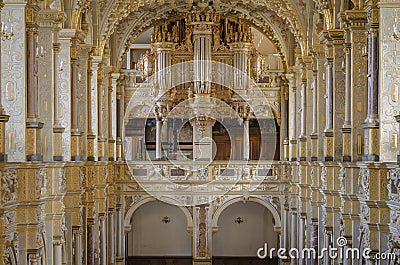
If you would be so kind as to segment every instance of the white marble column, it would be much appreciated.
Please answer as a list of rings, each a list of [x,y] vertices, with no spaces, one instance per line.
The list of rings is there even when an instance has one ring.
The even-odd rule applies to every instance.
[[[99,105],[98,94],[99,90],[98,85],[98,77],[101,60],[101,56],[93,56],[91,63],[91,76],[88,76],[88,78],[91,78],[90,83],[90,102],[87,102],[91,105],[89,111],[91,112],[90,117],[91,117],[90,128],[87,135],[88,139],[87,141],[88,145],[92,151],[89,155],[88,151],[88,161],[96,161],[98,157],[98,137],[97,139],[99,125],[98,124],[101,119],[98,119],[99,115]]]
[[[305,241],[306,223],[306,216],[301,216],[299,219],[299,221],[298,226],[299,224],[298,231],[298,250],[301,252],[306,246]],[[299,255],[300,258],[299,259],[298,264],[301,265],[305,265],[306,263],[306,257],[303,258],[302,255]]]
[[[76,35],[76,30],[70,29],[63,29],[59,31],[60,53],[59,55],[60,59],[60,67],[59,69],[60,73],[58,77],[58,81],[60,97],[60,113],[61,117],[60,119],[61,125],[64,129],[62,136],[63,141],[62,144],[62,155],[64,160],[69,161],[71,158],[71,117],[71,85],[72,87],[71,78],[71,54],[72,38]]]
[[[54,265],[62,265],[62,241],[60,240],[56,241],[53,241],[53,255]]]
[[[162,129],[163,123],[161,119],[160,118],[156,118],[156,160],[161,160],[162,158]]]
[[[307,151],[308,153],[307,144],[307,130],[306,132],[307,124],[307,70],[304,64],[302,71],[301,85],[300,96],[301,100],[300,104],[301,108],[300,117],[300,134],[298,140],[298,160],[301,161],[305,161],[307,158]]]
[[[351,135],[352,131],[351,116],[351,111],[352,95],[351,91],[352,87],[351,88],[352,77],[351,79],[352,72],[351,61],[352,63],[351,54],[351,43],[348,42],[344,44],[345,48],[344,47],[345,57],[345,114],[344,123],[342,129],[343,138],[342,161],[351,161],[352,159],[351,155],[352,153]]]
[[[109,91],[109,97],[108,101],[109,105],[109,112],[110,112],[109,116],[108,137],[108,144],[109,142],[108,151],[108,159],[111,161],[115,160],[116,148],[116,141],[117,125],[116,127],[117,121],[117,98],[116,100],[117,94],[116,96],[117,88],[117,82],[121,74],[117,73],[112,73],[111,76],[111,85]]]
[[[282,85],[281,88],[281,118],[280,135],[281,149],[282,147],[281,154],[281,160],[286,161],[289,159],[289,148],[288,127],[288,123],[289,119],[288,114],[288,97],[289,89],[286,85]]]
[[[291,216],[290,235],[290,248],[294,248],[297,249],[298,247],[298,215],[296,211],[292,210],[291,212]],[[298,260],[296,259],[291,259],[291,264],[294,265],[298,264]]]
[[[108,219],[107,223],[108,227],[108,237],[107,242],[108,256],[107,254],[108,261],[107,265],[111,265],[115,263],[115,236],[116,238],[115,229],[115,222],[114,218],[115,214],[114,212],[109,212],[108,215]]]
[[[378,96],[379,91],[378,86],[378,79],[379,63],[378,59],[379,55],[379,47],[378,40],[379,28],[371,26],[368,33],[368,106],[367,117],[363,125],[365,132],[365,140],[364,144],[365,148],[363,159],[363,161],[379,161],[379,132],[378,101]]]
[[[81,265],[82,263],[82,231],[78,230],[80,229],[76,229],[73,231],[74,241],[74,264],[77,265]]]
[[[297,160],[297,143],[296,136],[297,138],[296,129],[296,79],[294,74],[287,74],[286,77],[288,79],[289,83],[289,158],[292,162],[293,161]]]
[[[326,65],[326,95],[325,93],[326,101],[325,121],[324,140],[324,150],[323,161],[333,161],[334,157],[334,144],[333,121],[333,96],[334,98],[333,89],[333,58],[327,58]]]
[[[311,161],[317,161],[318,159],[318,123],[319,119],[318,110],[318,92],[319,94],[318,77],[317,63],[316,59],[313,63],[313,82],[311,88],[312,86],[312,131],[310,135],[311,143]]]
[[[247,117],[245,117],[243,121],[244,128],[243,143],[243,160],[247,161],[250,160],[250,136],[249,118]]]
[[[117,208],[116,213],[115,223],[117,224],[115,225],[116,231],[116,258],[119,260],[124,257],[123,256],[122,247],[124,243],[123,240],[123,226],[121,220],[123,217],[122,211],[121,208]]]
[[[27,40],[26,38],[27,46],[27,100],[26,98],[27,111],[26,130],[27,142],[25,146],[26,152],[26,161],[43,161],[42,153],[40,132],[43,127],[43,123],[39,119],[39,110],[38,106],[39,102],[38,93],[38,63],[39,49],[37,46],[37,25],[32,21],[27,21]]]
[[[100,265],[107,265],[107,236],[106,231],[107,233],[106,222],[106,217],[103,215],[102,214],[99,218],[100,226]]]

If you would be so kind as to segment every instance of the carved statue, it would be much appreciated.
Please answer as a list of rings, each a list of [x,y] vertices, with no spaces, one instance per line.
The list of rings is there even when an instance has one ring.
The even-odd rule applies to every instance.
[[[172,28],[172,38],[173,42],[178,43],[179,41],[178,28],[175,24]]]
[[[214,32],[214,47],[218,47],[219,46],[221,41],[220,40],[220,33],[221,35],[220,27],[216,26],[218,27],[215,27]]]
[[[185,42],[186,46],[190,49],[190,48],[192,45],[191,36],[192,38],[192,29],[189,27],[187,27],[185,31]]]
[[[207,252],[206,247],[206,227],[205,223],[200,223],[199,226],[199,253],[201,257],[205,257]]]

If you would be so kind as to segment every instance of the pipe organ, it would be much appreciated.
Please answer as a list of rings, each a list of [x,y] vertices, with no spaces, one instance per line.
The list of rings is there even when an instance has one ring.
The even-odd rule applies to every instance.
[[[215,160],[215,149],[222,146],[213,136],[213,126],[220,121],[213,117],[215,110],[215,100],[223,102],[235,112],[237,117],[236,128],[232,130],[229,141],[236,151],[231,150],[231,158],[248,160],[261,155],[251,155],[251,148],[256,149],[255,138],[251,137],[250,120],[255,117],[253,111],[249,104],[248,97],[251,91],[258,81],[267,77],[270,83],[278,87],[279,80],[284,81],[279,70],[273,76],[265,66],[267,65],[253,43],[254,34],[250,25],[239,18],[232,18],[221,15],[211,10],[187,13],[184,17],[178,17],[161,21],[153,27],[153,32],[151,36],[151,51],[142,56],[139,63],[141,72],[144,77],[152,79],[155,101],[153,129],[147,128],[155,133],[151,136],[146,136],[146,146],[155,150],[155,160],[165,159],[169,151],[175,150],[179,143],[170,144],[179,140],[175,130],[188,129],[187,125],[176,129],[177,123],[175,119],[169,116],[172,109],[180,104],[187,101],[190,110],[186,112],[191,131],[191,143],[183,142],[187,149],[190,143],[192,152],[189,157],[194,160]],[[272,101],[280,102],[278,91],[274,91],[269,93],[274,97]],[[263,119],[274,119],[270,113]],[[261,131],[262,124],[258,124],[258,135]],[[233,122],[223,126],[232,126]]]

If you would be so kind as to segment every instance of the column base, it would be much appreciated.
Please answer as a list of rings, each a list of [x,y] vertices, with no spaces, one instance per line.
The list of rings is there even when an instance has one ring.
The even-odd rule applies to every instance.
[[[27,155],[26,157],[26,161],[30,162],[34,162],[43,161],[43,156],[41,155]]]
[[[71,161],[83,161],[81,156],[71,156]]]
[[[107,161],[108,159],[106,149],[106,143],[107,139],[103,137],[99,137],[98,140],[98,161]]]
[[[108,139],[108,160],[110,161],[114,161],[115,159],[115,149],[114,151],[115,143],[116,141],[113,139]]]
[[[318,159],[318,135],[316,134],[312,134],[310,135],[311,143],[311,161],[317,161]]]
[[[35,118],[26,122],[26,154],[26,161],[33,162],[43,161],[43,157],[40,151],[41,150],[40,145],[40,131],[43,127],[44,124],[40,122],[37,122]]]
[[[7,154],[5,154],[6,150],[5,149],[5,125],[9,120],[9,115],[1,114],[5,112],[4,111],[3,109],[0,109],[0,133],[1,131],[0,138],[0,162],[6,162],[7,160]]]
[[[378,162],[379,160],[379,156],[377,155],[363,155],[362,157],[362,161],[369,162]]]
[[[291,141],[290,139],[289,152],[290,161],[297,161],[297,140],[293,139]]]
[[[284,139],[283,142],[283,161],[289,161],[289,141],[288,139]]]
[[[334,157],[323,157],[322,160],[324,162],[330,162],[334,161]]]
[[[326,131],[322,134],[324,134],[324,154],[322,160],[323,161],[334,161],[334,135],[332,131]]]
[[[212,260],[199,260],[193,259],[193,263],[191,264],[196,265],[212,265]]]
[[[350,156],[342,156],[341,159],[342,162],[351,162],[352,161],[352,157]]]
[[[0,154],[0,162],[7,162],[7,156],[8,158],[7,154]]]
[[[53,161],[59,161],[57,162],[62,161],[63,161],[63,156],[53,156]]]
[[[86,160],[89,161],[95,161],[95,155],[94,151],[95,141],[96,135],[93,134],[93,132],[89,132],[87,136],[86,148],[87,156]]]
[[[298,161],[306,161],[307,159],[307,150],[308,152],[307,145],[307,137],[303,135],[304,136],[300,136],[298,140]]]
[[[62,136],[62,132],[63,134],[65,130],[64,126],[63,128],[60,124],[54,124],[53,129],[53,137],[52,141],[53,145],[53,161],[58,161],[56,162],[63,161],[64,159],[62,149],[62,145],[63,141]]]
[[[77,130],[72,130],[71,133],[71,161],[82,161],[82,158],[80,154],[81,153],[80,146],[80,142],[81,132],[80,132]]]

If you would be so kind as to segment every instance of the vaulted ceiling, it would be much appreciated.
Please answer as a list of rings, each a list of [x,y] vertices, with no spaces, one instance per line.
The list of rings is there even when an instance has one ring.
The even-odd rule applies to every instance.
[[[97,14],[98,20],[97,34],[98,38],[98,54],[102,54],[104,48],[111,37],[115,38],[115,48],[117,48],[117,60],[121,57],[140,34],[159,21],[168,18],[176,16],[181,16],[188,12],[211,6],[219,13],[227,16],[236,17],[240,17],[250,23],[256,28],[267,36],[275,45],[280,53],[285,57],[291,48],[292,37],[304,53],[306,49],[308,7],[306,3],[302,0],[217,0],[209,2],[205,0],[200,0],[196,1],[190,0],[112,0],[97,1],[99,13]]]

